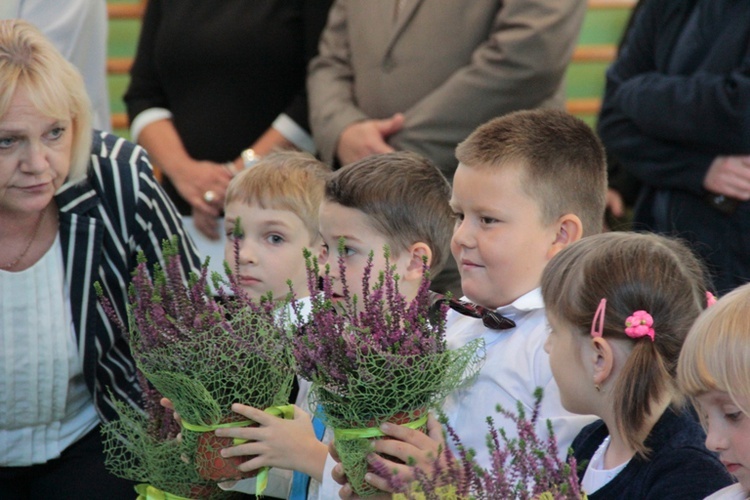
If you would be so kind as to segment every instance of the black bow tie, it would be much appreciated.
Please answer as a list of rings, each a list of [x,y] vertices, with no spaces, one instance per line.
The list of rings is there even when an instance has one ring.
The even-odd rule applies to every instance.
[[[433,294],[433,307],[443,302],[447,302],[448,306],[458,313],[475,318],[482,318],[482,322],[484,326],[493,330],[506,330],[510,328],[515,328],[516,322],[491,309],[469,302],[453,299],[447,300],[444,295],[437,294]]]
[[[448,301],[449,307],[461,314],[476,318],[481,318],[485,327],[495,330],[503,330],[513,328],[516,326],[514,321],[494,311],[478,305],[468,302],[452,299]]]

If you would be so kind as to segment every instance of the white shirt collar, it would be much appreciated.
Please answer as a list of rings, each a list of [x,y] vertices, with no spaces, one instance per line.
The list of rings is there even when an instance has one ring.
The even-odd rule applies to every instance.
[[[542,308],[544,307],[540,286],[530,291],[518,298],[510,304],[497,308],[496,311],[503,314],[523,312],[527,312]]]

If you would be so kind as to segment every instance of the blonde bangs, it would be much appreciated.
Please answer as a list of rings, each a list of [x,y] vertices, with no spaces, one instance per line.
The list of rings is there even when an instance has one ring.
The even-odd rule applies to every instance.
[[[4,82],[0,95],[0,116],[6,112],[14,95],[22,89],[36,109],[41,113],[56,120],[71,121],[70,127],[73,138],[71,152],[71,163],[67,181],[78,181],[85,177],[89,159],[92,138],[91,121],[91,106],[83,79],[77,69],[61,55],[51,42],[42,35],[37,28],[27,22],[19,20],[0,21],[0,80]]]
[[[689,396],[694,397],[712,390],[726,392],[744,412],[749,414],[747,404],[738,404],[743,401],[750,401],[750,285],[745,285],[730,293],[700,315],[689,332],[679,358],[678,371],[678,379],[681,389]]]
[[[297,152],[280,152],[269,155],[248,170],[241,171],[230,183],[226,193],[225,204],[236,201],[249,205],[256,204],[265,209],[284,210],[292,212],[303,221],[313,241],[318,236],[318,211],[324,195],[325,179],[330,170],[323,164],[309,154]]]
[[[678,381],[680,389],[685,395],[692,398],[713,390],[726,391],[726,387],[717,377],[717,358],[723,358],[723,355],[719,355],[714,351],[705,351],[705,345],[698,346],[698,342],[689,342],[690,335],[681,352],[678,367]],[[699,356],[698,352],[707,353]]]

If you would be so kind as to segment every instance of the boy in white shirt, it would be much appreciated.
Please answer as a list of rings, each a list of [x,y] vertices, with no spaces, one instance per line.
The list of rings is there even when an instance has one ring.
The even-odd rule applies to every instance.
[[[449,395],[443,409],[464,446],[475,450],[478,464],[490,468],[486,439],[487,431],[486,416],[492,416],[497,427],[505,429],[509,438],[517,436],[515,423],[494,411],[497,404],[513,412],[519,400],[529,412],[533,408],[535,388],[542,387],[544,391],[537,432],[546,436],[546,419],[551,420],[563,459],[575,435],[594,418],[573,415],[563,409],[544,348],[548,328],[540,290],[541,274],[547,263],[557,252],[584,236],[600,233],[603,223],[606,188],[606,163],[603,147],[593,131],[582,121],[566,113],[552,110],[537,110],[512,113],[483,124],[456,148],[459,164],[454,177],[451,202],[456,218],[451,250],[458,264],[465,298],[514,322],[515,326],[499,330],[486,327],[482,319],[449,311],[446,333],[449,346],[456,349],[479,337],[485,339],[486,361],[474,383]],[[403,465],[376,457],[390,470],[395,470],[406,479],[414,472],[407,464],[411,458],[428,471],[440,442],[416,431],[385,423],[381,431],[397,439],[376,441],[374,451],[401,459]],[[334,478],[343,484],[342,497],[352,496],[339,464],[333,471]],[[369,473],[365,478],[374,486],[388,491],[388,480]]]

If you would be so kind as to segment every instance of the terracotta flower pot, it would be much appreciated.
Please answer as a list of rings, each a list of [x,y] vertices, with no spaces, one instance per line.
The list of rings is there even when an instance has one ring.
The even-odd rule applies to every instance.
[[[216,482],[254,477],[258,474],[259,470],[244,472],[238,469],[239,465],[253,458],[253,456],[222,457],[220,453],[221,449],[235,446],[233,438],[216,436],[214,431],[200,433],[198,437],[195,460],[197,471],[202,478]],[[258,423],[252,422],[246,427],[256,427]],[[221,423],[231,422],[231,419]]]
[[[399,425],[403,425],[416,420],[426,415],[428,410],[425,408],[420,408],[415,410],[398,412],[388,419],[387,422]],[[357,488],[355,488],[357,495],[364,496],[380,492],[363,479]],[[382,458],[397,463],[404,463],[400,459],[383,453]],[[377,419],[373,419],[368,421],[365,427],[373,427],[377,426]],[[381,436],[374,438],[365,438],[368,439],[394,439],[387,436]],[[426,424],[418,428],[419,431],[426,432]],[[368,464],[367,469],[370,472],[375,472],[372,466]]]

